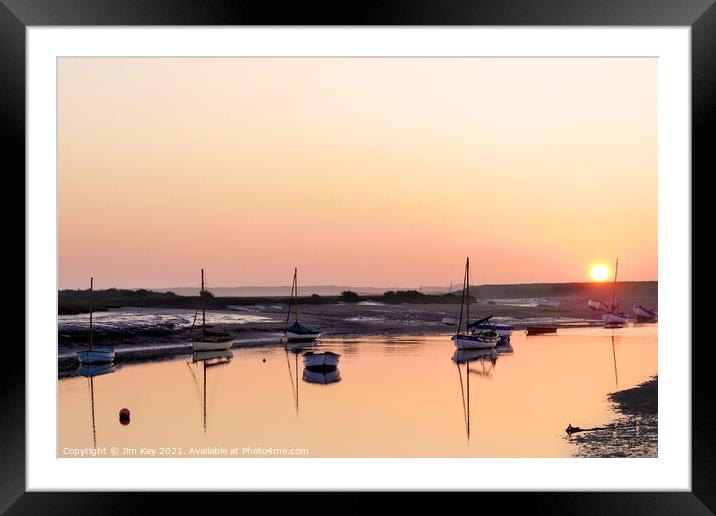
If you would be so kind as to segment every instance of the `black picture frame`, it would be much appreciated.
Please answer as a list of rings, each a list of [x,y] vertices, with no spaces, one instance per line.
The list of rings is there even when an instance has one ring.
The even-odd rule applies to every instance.
[[[318,4],[219,0],[204,2],[195,0],[0,0],[0,119],[5,177],[25,177],[25,28],[30,26],[153,25],[462,25],[691,26],[692,78],[692,180],[716,170],[712,134],[716,111],[716,0],[623,0],[614,3],[601,0],[497,0],[481,1],[453,0],[445,2],[423,0]],[[716,509],[716,446],[710,430],[716,422],[709,398],[715,390],[708,346],[692,346],[692,492],[527,493],[479,494],[479,508],[494,504],[507,513],[526,503],[531,513],[570,514],[709,514]],[[3,372],[0,454],[3,469],[0,478],[0,510],[9,514],[126,514],[148,508],[146,504],[161,495],[142,493],[25,493],[25,350],[16,345],[6,345],[3,358],[14,365]],[[161,494],[164,513],[175,507],[187,510],[194,506],[207,509],[201,500],[186,493]],[[376,494],[352,495],[356,500],[341,504],[352,512],[373,510]],[[273,503],[282,501],[300,507],[307,494],[295,493],[289,497],[272,497]],[[455,497],[452,502],[470,499],[470,504],[478,502],[473,493]],[[692,345],[690,336],[678,345]],[[414,495],[413,500],[419,503],[423,496]],[[251,499],[254,494],[239,495]],[[225,501],[213,499],[214,505]],[[268,502],[247,500],[257,504]]]

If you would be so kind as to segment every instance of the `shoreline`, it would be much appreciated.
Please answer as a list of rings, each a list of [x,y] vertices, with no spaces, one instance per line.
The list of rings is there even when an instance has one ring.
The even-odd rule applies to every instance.
[[[598,458],[639,457],[658,458],[658,374],[634,387],[610,393],[606,395],[616,414],[614,421],[598,428],[578,433],[566,438],[578,447],[575,457]]]
[[[151,360],[191,352],[190,333],[196,339],[200,331],[196,323],[197,310],[138,307],[121,307],[94,314],[94,344],[113,346],[117,352],[117,361]],[[339,303],[326,305],[301,305],[299,319],[303,322],[321,327],[323,339],[377,336],[431,335],[450,334],[455,326],[442,323],[443,318],[459,316],[459,308],[443,304],[417,304]],[[555,307],[537,305],[524,299],[506,300],[502,302],[475,302],[471,307],[472,319],[493,315],[492,322],[512,325],[517,332],[523,330],[529,325],[552,325],[563,328],[593,327],[602,325],[600,314],[589,309],[582,298],[560,299],[560,305]],[[287,306],[280,304],[242,306],[220,310],[207,310],[206,328],[208,332],[225,335],[234,341],[233,348],[280,345],[286,323]],[[87,348],[88,314],[59,315],[57,353],[59,371],[64,371],[77,366],[76,352]]]

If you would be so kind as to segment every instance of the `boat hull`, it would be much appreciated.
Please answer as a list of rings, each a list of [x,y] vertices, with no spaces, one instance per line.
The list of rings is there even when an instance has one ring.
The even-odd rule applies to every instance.
[[[81,364],[97,364],[114,362],[113,361],[115,357],[115,352],[114,348],[108,347],[95,347],[91,350],[87,350],[79,352],[77,354],[78,359]]]
[[[308,352],[303,355],[303,358],[305,367],[317,367],[321,366],[326,367],[337,367],[340,360],[340,355],[330,352],[316,353]]]
[[[456,335],[451,338],[456,348],[461,350],[470,349],[487,349],[494,348],[499,340],[499,336],[487,337],[472,335]]]
[[[608,305],[602,301],[590,299],[587,304],[592,309],[598,311],[608,311],[609,309]]]
[[[232,347],[233,343],[232,339],[227,341],[192,341],[191,343],[193,351],[218,351],[227,350]]]
[[[217,361],[230,361],[233,357],[233,353],[228,350],[219,350],[215,351],[197,351],[192,354],[192,362]]]
[[[657,316],[657,311],[652,309],[647,308],[640,305],[633,305],[633,312],[638,318],[645,319],[655,319]]]
[[[557,327],[545,327],[527,326],[527,335],[551,334],[557,333]]]
[[[287,331],[285,335],[287,342],[310,342],[315,340],[319,338],[322,332],[300,334]]]
[[[610,312],[603,315],[603,321],[607,324],[626,324],[628,321],[628,316],[625,314],[621,314]]]

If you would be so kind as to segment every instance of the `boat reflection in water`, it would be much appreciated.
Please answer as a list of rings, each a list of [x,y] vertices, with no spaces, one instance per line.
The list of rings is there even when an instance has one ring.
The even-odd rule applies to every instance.
[[[94,377],[111,373],[115,371],[114,363],[93,364],[85,363],[81,363],[76,372],[79,375],[88,378],[88,382],[90,394],[91,408],[91,422],[92,426],[93,448],[97,449],[95,409],[94,382]]]
[[[456,350],[452,358],[455,363],[457,368],[460,385],[467,440],[470,441],[471,425],[471,397],[470,376],[474,374],[484,377],[490,377],[496,364],[499,354],[495,348],[490,349]],[[465,365],[465,370],[464,375],[461,366]]]
[[[512,354],[514,351],[509,338],[505,339],[503,337],[498,343],[495,349],[499,355]]]
[[[233,356],[232,352],[228,350],[221,350],[217,351],[198,351],[193,353],[190,361],[186,361],[198,389],[198,383],[192,366],[197,367],[200,363],[203,371],[202,380],[202,385],[203,427],[206,435],[207,425],[207,369],[227,364],[232,360]]]
[[[303,373],[303,381],[315,384],[329,384],[339,382],[341,379],[340,373],[337,367],[328,368],[318,366],[320,367],[305,367]]]

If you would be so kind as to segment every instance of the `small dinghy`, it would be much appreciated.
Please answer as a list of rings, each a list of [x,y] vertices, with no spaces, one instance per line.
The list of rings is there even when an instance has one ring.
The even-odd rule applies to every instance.
[[[442,323],[450,326],[454,325],[458,323],[458,319],[454,317],[446,317],[442,319]]]
[[[624,311],[617,307],[604,314],[602,318],[606,325],[625,325],[628,321],[628,315]]]
[[[322,367],[331,367],[336,368],[340,360],[340,355],[329,351],[316,353],[309,351],[303,355],[304,366],[309,368]]]
[[[527,326],[527,335],[553,334],[557,333],[558,327],[554,326]]]
[[[233,339],[229,336],[211,336],[207,334],[206,327],[206,300],[209,294],[205,289],[204,276],[204,269],[201,269],[201,288],[200,295],[202,302],[202,325],[201,323],[202,334],[201,339],[191,342],[193,352],[204,351],[218,351],[227,350],[233,346]],[[193,328],[193,324],[190,330],[190,335]]]
[[[647,320],[652,320],[657,318],[658,313],[656,309],[652,307],[645,307],[642,305],[635,304],[632,309],[633,313],[637,316],[638,319]]]
[[[299,323],[298,319],[297,268],[295,268],[294,273],[288,311],[284,333],[284,338],[287,343],[308,343],[314,341],[320,337],[321,329],[318,327]],[[288,326],[291,316],[292,309],[295,313],[294,322],[291,326]]]
[[[89,344],[88,349],[77,353],[77,356],[80,364],[95,364],[112,363],[115,357],[115,351],[113,347],[109,346],[93,346],[93,307],[90,303],[89,316]],[[90,278],[90,296],[92,295],[93,289],[93,277]]]
[[[609,306],[605,303],[602,301],[589,299],[588,303],[587,304],[592,310],[605,312],[609,310]]]
[[[469,306],[470,302],[469,287],[470,280],[469,261],[469,256],[466,260],[463,289],[460,314],[458,321],[456,333],[452,338],[454,345],[459,349],[487,349],[495,347],[500,337],[494,329],[480,330],[473,327],[469,324]],[[473,326],[482,324],[488,322],[491,316],[487,318],[477,321]],[[463,311],[465,314],[465,330],[461,331],[463,316]]]

